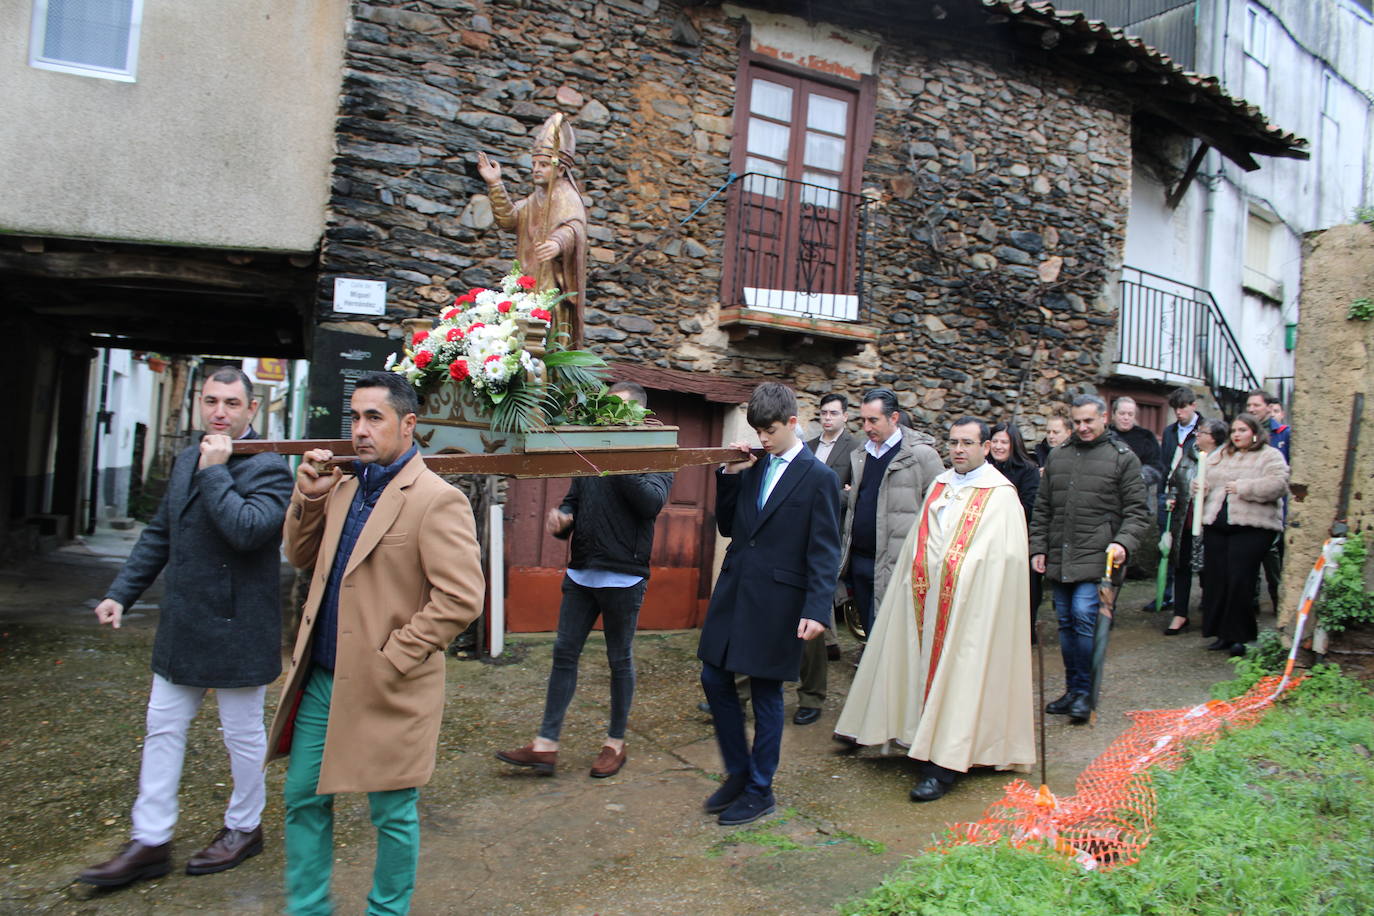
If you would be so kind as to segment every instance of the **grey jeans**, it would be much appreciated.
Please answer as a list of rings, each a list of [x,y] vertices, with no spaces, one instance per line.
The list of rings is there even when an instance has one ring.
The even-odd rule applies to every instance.
[[[539,733],[545,739],[558,741],[565,715],[576,689],[579,660],[587,638],[599,615],[603,622],[608,661],[611,672],[611,698],[608,737],[623,740],[635,686],[635,673],[632,646],[638,615],[648,580],[627,588],[590,588],[577,584],[565,575],[562,585],[562,601],[543,718]]]

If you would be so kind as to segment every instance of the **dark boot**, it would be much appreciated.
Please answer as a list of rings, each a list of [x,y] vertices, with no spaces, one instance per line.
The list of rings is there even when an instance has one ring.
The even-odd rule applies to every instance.
[[[727,809],[743,794],[748,782],[748,773],[730,774],[722,784],[704,803],[704,811],[709,814],[719,814]]]
[[[1067,714],[1073,702],[1075,694],[1070,691],[1046,705],[1045,710],[1047,713],[1056,715]]]
[[[1075,694],[1067,711],[1071,724],[1082,724],[1089,721],[1094,710],[1088,694],[1084,692]]]
[[[142,879],[160,877],[170,870],[171,842],[155,846],[150,846],[132,840],[123,845],[119,852],[111,859],[86,869],[78,875],[77,881],[101,887],[121,887]]]

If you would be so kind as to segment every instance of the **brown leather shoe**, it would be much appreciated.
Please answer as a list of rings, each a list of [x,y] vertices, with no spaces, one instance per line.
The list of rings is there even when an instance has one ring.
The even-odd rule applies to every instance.
[[[619,772],[626,762],[626,753],[623,748],[618,752],[609,746],[603,746],[590,771],[590,776],[594,778],[604,778],[612,776]]]
[[[171,841],[154,847],[131,840],[123,845],[118,853],[110,859],[86,869],[78,875],[77,880],[89,884],[101,887],[121,887],[142,879],[160,877],[170,870]]]
[[[225,827],[221,829],[212,842],[189,859],[186,868],[187,875],[204,875],[232,869],[248,858],[261,853],[263,848],[263,834],[260,826],[250,831],[242,831]]]
[[[557,751],[547,752],[534,751],[532,743],[521,748],[510,751],[501,751],[496,753],[497,759],[513,765],[532,768],[540,776],[553,776],[556,768]]]

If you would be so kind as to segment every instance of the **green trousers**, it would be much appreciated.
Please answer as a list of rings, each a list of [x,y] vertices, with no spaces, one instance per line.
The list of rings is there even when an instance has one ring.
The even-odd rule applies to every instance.
[[[333,862],[333,795],[316,794],[333,687],[333,673],[315,666],[308,675],[297,714],[285,784],[285,836],[287,911],[294,916],[321,916],[334,912],[329,889]],[[401,916],[408,913],[414,890],[420,843],[417,787],[368,793],[372,823],[377,831],[377,846],[372,889],[368,897],[367,916]]]

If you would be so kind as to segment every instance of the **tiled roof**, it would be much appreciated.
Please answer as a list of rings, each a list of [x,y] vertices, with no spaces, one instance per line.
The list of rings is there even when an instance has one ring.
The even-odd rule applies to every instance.
[[[1020,35],[1022,42],[1036,40],[1048,57],[1060,58],[1059,48],[1074,54],[1073,64],[1076,68],[1111,73],[1139,105],[1208,142],[1246,168],[1257,168],[1250,154],[1308,159],[1308,141],[1270,122],[1259,107],[1227,93],[1218,78],[1185,70],[1166,54],[1122,30],[1074,11],[1058,9],[1046,0],[979,0],[984,10],[995,17],[988,23],[996,26],[998,13],[1019,24],[1044,27],[1039,36]]]

